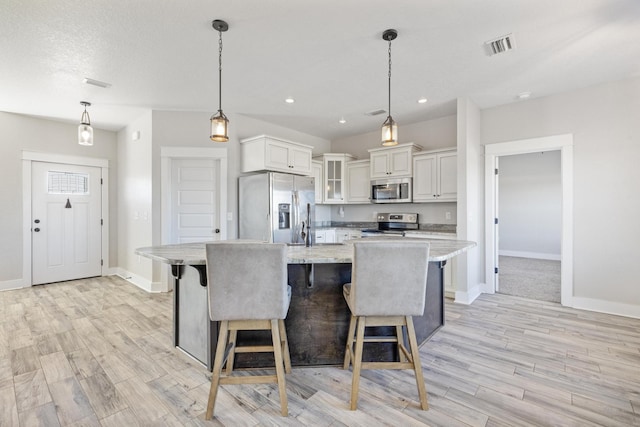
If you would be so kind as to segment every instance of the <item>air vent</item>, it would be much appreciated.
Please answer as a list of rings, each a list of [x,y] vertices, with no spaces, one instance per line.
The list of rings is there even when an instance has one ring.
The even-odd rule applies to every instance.
[[[515,41],[512,34],[509,34],[492,40],[485,42],[485,46],[487,51],[487,54],[491,56],[497,54],[506,52],[515,48]]]
[[[83,78],[83,83],[103,88],[108,88],[112,86],[110,83],[104,82],[89,78]]]
[[[387,113],[385,112],[387,111],[383,109],[379,109],[377,110],[373,110],[365,113],[365,115],[371,116],[375,116],[383,114]]]

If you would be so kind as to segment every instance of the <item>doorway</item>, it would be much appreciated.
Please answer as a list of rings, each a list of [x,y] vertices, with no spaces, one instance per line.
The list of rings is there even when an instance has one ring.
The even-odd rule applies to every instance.
[[[501,156],[496,159],[499,171],[498,175],[499,179],[497,195],[499,226],[498,257],[498,276],[496,292],[543,301],[560,302],[561,201],[562,197],[561,174],[561,154],[559,150]]]
[[[108,160],[104,159],[24,151],[22,155],[23,233],[23,280],[24,286],[97,276],[108,274],[109,258],[109,187]]]
[[[500,241],[499,235],[500,227],[499,182],[498,165],[500,157],[531,153],[559,151],[560,157],[561,190],[560,251],[560,304],[571,306],[573,293],[573,250],[572,246],[573,236],[573,139],[572,135],[558,135],[555,136],[490,144],[485,145],[485,205],[486,221],[485,225],[486,245],[486,276],[487,292],[493,293],[500,290],[499,273]]]

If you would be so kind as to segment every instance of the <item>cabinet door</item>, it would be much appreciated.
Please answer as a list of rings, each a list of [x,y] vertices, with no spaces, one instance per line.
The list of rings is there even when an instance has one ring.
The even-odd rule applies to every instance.
[[[412,175],[412,153],[410,149],[401,149],[396,151],[390,151],[388,154],[389,158],[388,161],[390,165],[390,170],[389,176],[398,177],[404,177]]]
[[[413,202],[428,201],[433,201],[436,199],[437,191],[437,174],[436,168],[437,164],[435,155],[428,156],[416,156],[413,160]]]
[[[336,230],[336,243],[342,243],[347,240],[349,239],[349,231],[347,230]]]
[[[318,161],[312,161],[312,175],[314,179],[315,191],[315,204],[323,204],[323,198],[323,166],[322,162]]]
[[[324,179],[325,183],[324,194],[324,203],[344,203],[344,181],[343,177],[344,173],[344,158],[330,158],[326,157],[324,163]]]
[[[289,166],[293,172],[307,175],[311,173],[312,152],[309,150],[301,147],[293,146],[289,148]]]
[[[457,201],[457,153],[445,153],[438,155],[438,201]]]
[[[326,230],[315,230],[315,235],[316,243],[325,243],[326,241]]]
[[[388,159],[389,157],[387,152],[383,152],[379,153],[371,153],[370,158],[370,178],[385,178],[389,176]]]
[[[335,243],[336,241],[336,230],[334,229],[328,229],[330,230],[325,230],[325,243]]]
[[[359,161],[357,162],[348,162],[347,165],[347,203],[370,203],[370,163],[367,161]]]
[[[278,141],[268,140],[265,147],[265,165],[269,168],[286,172],[290,172],[289,163],[289,145]]]

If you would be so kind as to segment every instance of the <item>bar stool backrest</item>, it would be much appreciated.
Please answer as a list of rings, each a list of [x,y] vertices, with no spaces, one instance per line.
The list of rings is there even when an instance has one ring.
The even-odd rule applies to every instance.
[[[360,241],[354,243],[354,255],[350,295],[350,305],[355,316],[415,316],[422,315],[424,310],[428,263],[430,246],[428,242],[410,241]]]
[[[206,244],[206,256],[208,285],[209,313],[211,320],[244,320],[285,319],[289,306],[286,248],[286,244],[224,242]]]

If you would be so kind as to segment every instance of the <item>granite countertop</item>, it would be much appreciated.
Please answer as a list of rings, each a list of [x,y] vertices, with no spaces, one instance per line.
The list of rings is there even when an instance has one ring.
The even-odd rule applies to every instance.
[[[319,244],[311,247],[297,246],[288,246],[288,264],[350,263],[353,259],[353,241],[348,241],[343,244]],[[205,242],[199,243],[191,243],[139,248],[134,253],[154,260],[173,265],[205,265]],[[429,261],[444,261],[454,257],[476,246],[475,242],[457,240],[429,239],[415,239],[389,236],[367,238],[367,241],[394,239],[415,240],[431,243]],[[239,242],[242,240],[230,240]]]

